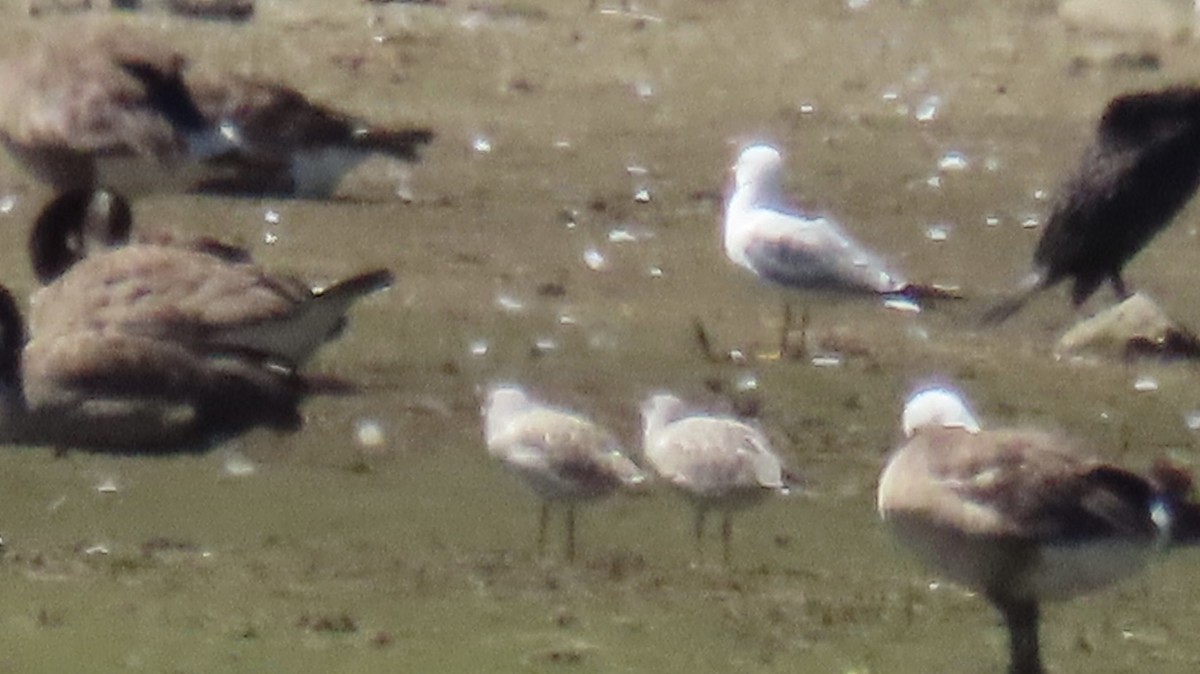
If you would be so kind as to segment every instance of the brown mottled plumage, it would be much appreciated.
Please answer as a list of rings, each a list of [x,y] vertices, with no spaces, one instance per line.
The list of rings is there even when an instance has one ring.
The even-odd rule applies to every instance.
[[[175,243],[166,237],[129,243],[132,227],[128,208],[120,197],[97,190],[90,201],[80,198],[87,193],[68,193],[55,200],[37,221],[30,239],[32,266],[46,286],[34,295],[30,324],[33,335],[41,337],[94,330],[175,342],[200,352],[249,355],[293,369],[301,365],[320,345],[338,335],[350,306],[361,297],[391,285],[392,274],[384,269],[364,273],[317,291],[291,277],[270,274],[251,261],[247,252],[204,239]]]
[[[175,51],[126,33],[87,31],[64,39],[46,40],[23,52],[23,57],[0,62],[0,140],[31,173],[57,190],[88,189],[103,184],[131,194],[145,192],[149,183],[190,183],[187,168],[195,158],[219,154],[225,147],[217,128],[204,118],[188,93],[182,76],[187,60]]]
[[[17,57],[0,63],[0,140],[34,176],[61,192],[106,187],[130,196],[153,192],[216,192],[229,194],[325,197],[334,192],[344,174],[373,153],[408,162],[418,161],[420,148],[432,141],[434,132],[422,127],[381,128],[314,102],[285,85],[235,76],[199,76],[190,72],[184,55],[125,31],[95,29],[37,43]]]
[[[301,423],[298,407],[309,386],[297,375],[241,359],[207,357],[170,342],[90,330],[33,338],[26,342],[20,314],[10,293],[0,285],[0,441],[116,451],[154,451],[203,447],[212,440],[259,425],[294,431]]]
[[[981,430],[962,401],[942,389],[933,405],[925,394],[911,399],[903,419],[908,441],[891,455],[878,486],[878,510],[890,529],[930,566],[954,582],[985,595],[1002,614],[1010,633],[1010,673],[1037,674],[1043,673],[1038,642],[1039,603],[1046,600],[1062,600],[1100,589],[1141,571],[1156,550],[1172,544],[1195,543],[1200,507],[1188,500],[1177,474],[1158,469],[1149,479],[1099,461],[1059,435],[1029,430]],[[911,414],[920,399],[924,403],[920,414]]]

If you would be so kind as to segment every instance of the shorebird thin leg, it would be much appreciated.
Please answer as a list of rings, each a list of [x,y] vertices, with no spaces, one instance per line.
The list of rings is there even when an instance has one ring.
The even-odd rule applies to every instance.
[[[800,319],[800,348],[797,354],[797,357],[806,361],[809,357],[808,344],[808,335],[810,320],[810,307],[806,304],[803,309]]]
[[[539,527],[537,539],[537,547],[539,556],[544,554],[548,526],[550,514],[550,508],[549,501],[541,501],[541,507],[539,521]]]
[[[702,538],[706,513],[703,507],[697,507],[695,512],[694,523],[694,558],[693,565],[697,566],[701,564],[703,560]]]
[[[792,309],[791,302],[785,298],[783,302],[783,308],[779,342],[779,353],[781,359],[788,357],[790,353],[789,349],[790,345],[789,341],[792,318]]]
[[[724,513],[722,527],[723,553],[723,559],[724,565],[728,568],[731,564],[731,548],[732,532],[733,528],[732,523],[732,513],[728,511]]]
[[[1000,598],[993,596],[992,601],[1000,611],[1008,629],[1010,640],[1010,663],[1009,674],[1044,674],[1039,651],[1039,607],[1035,601]]]
[[[576,530],[575,506],[574,502],[568,505],[566,516],[567,540],[566,555],[568,562],[574,561],[576,548],[576,539],[575,528]]]

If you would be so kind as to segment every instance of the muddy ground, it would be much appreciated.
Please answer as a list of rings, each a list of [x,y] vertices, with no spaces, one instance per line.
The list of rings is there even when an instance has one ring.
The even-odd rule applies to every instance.
[[[1048,0],[874,2],[707,0],[618,3],[554,0],[430,5],[274,0],[250,24],[200,23],[158,14],[28,18],[16,1],[0,9],[5,52],[18,51],[40,32],[78,30],[80,20],[107,20],[178,45],[202,68],[274,78],[382,124],[426,123],[440,133],[425,162],[402,179],[385,164],[363,167],[331,203],[160,195],[136,203],[139,219],[246,243],[268,264],[322,282],[376,265],[395,268],[398,286],[359,305],[342,340],[323,349],[311,368],[361,382],[361,396],[312,399],[302,433],[254,433],[197,456],[121,457],[14,447],[0,453],[1,671],[192,672],[864,672],[1004,671],[1005,636],[985,602],[942,584],[890,541],[874,514],[873,487],[886,452],[896,443],[899,406],[912,386],[937,378],[960,384],[989,424],[1030,424],[1068,431],[1115,461],[1141,468],[1163,453],[1194,464],[1198,442],[1186,419],[1200,404],[1194,364],[1055,363],[1050,344],[1077,319],[1061,291],[1050,292],[1000,329],[981,330],[977,316],[1024,272],[1056,182],[1075,162],[1105,101],[1117,92],[1197,79],[1200,42],[1071,31]],[[733,569],[721,569],[716,547],[693,569],[688,511],[673,495],[659,490],[590,507],[581,518],[579,561],[566,565],[558,548],[535,553],[536,501],[484,455],[478,421],[478,387],[495,380],[517,381],[544,399],[586,411],[638,446],[637,401],[664,387],[707,404],[752,409],[809,487],[807,494],[774,501],[738,518]],[[842,355],[837,367],[757,357],[774,344],[783,296],[725,261],[718,241],[719,201],[726,170],[741,143],[766,139],[785,150],[788,193],[830,213],[915,278],[961,286],[966,299],[903,315],[866,301],[792,295],[809,309],[811,343]],[[1181,552],[1130,583],[1047,611],[1043,648],[1054,672],[1194,672],[1200,662],[1197,555]],[[1191,207],[1129,267],[1127,278],[1187,324],[1200,325],[1198,212]],[[22,242],[45,192],[4,159],[0,189],[14,200],[0,217],[2,281],[21,294],[33,288]],[[720,348],[749,354],[745,363],[710,363],[696,347],[692,325],[699,319]],[[359,443],[356,431],[375,423],[384,431],[380,444]],[[967,166],[938,168],[948,153],[961,153]],[[1113,301],[1104,289],[1087,309]]]

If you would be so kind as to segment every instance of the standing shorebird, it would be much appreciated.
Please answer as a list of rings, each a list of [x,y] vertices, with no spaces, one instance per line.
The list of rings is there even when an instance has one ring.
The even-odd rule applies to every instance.
[[[940,389],[914,395],[906,406],[902,420],[907,441],[891,455],[878,484],[878,509],[884,521],[923,561],[955,583],[984,595],[1000,611],[1010,635],[1010,674],[1043,674],[1038,635],[1040,602],[1062,600],[1094,591],[1138,573],[1158,550],[1177,544],[1196,544],[1200,538],[1200,507],[1188,499],[1192,479],[1181,470],[1161,463],[1145,478],[1078,452],[1073,443],[1057,435],[1031,430],[983,430],[957,394]]]
[[[999,323],[1019,311],[1032,296],[1065,280],[1072,280],[1071,301],[1078,308],[1107,280],[1120,300],[1131,295],[1122,276],[1122,268],[1188,203],[1200,183],[1200,87],[1181,86],[1155,91],[1122,95],[1110,100],[1100,120],[1091,146],[1087,149],[1074,173],[1060,186],[1044,230],[1033,255],[1033,271],[1021,281],[1014,295],[988,310],[984,322]]]
[[[485,440],[488,453],[527,484],[542,499],[537,542],[539,551],[544,549],[552,503],[566,504],[566,554],[568,561],[575,558],[576,503],[604,497],[619,489],[637,486],[645,481],[645,474],[623,454],[619,443],[610,433],[589,420],[577,414],[543,405],[531,399],[520,389],[513,386],[496,386],[489,390],[483,411]]]
[[[922,297],[955,297],[950,291],[930,286],[910,283],[880,257],[855,240],[835,221],[824,215],[796,214],[786,211],[780,185],[783,161],[778,149],[765,145],[751,145],[741,152],[733,168],[733,188],[726,202],[724,221],[724,248],[729,259],[763,279],[787,288],[875,296],[899,295],[914,299]],[[786,354],[791,312],[786,302],[780,344],[781,352]]]
[[[669,483],[691,501],[694,509],[694,530],[697,560],[701,558],[704,523],[708,512],[713,509],[722,513],[723,561],[728,566],[731,560],[732,512],[758,504],[771,493],[787,493],[782,465],[763,433],[754,427],[732,418],[692,413],[679,398],[669,394],[654,394],[642,404],[644,456],[658,475]]]

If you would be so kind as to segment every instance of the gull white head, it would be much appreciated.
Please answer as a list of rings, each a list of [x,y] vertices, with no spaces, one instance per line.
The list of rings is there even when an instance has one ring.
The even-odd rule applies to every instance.
[[[688,407],[680,398],[668,393],[656,393],[644,401],[640,407],[643,424],[644,437],[648,438],[673,422],[688,416]]]
[[[779,178],[784,162],[779,151],[773,147],[763,144],[750,145],[742,150],[733,167],[735,191],[750,190],[759,195],[774,195],[778,188]]]
[[[980,433],[981,426],[960,395],[955,391],[941,387],[933,387],[920,390],[911,396],[906,403],[902,415],[902,426],[905,437],[911,438],[918,429],[928,427],[961,428],[971,433]]]
[[[482,409],[485,429],[485,439],[490,444],[508,425],[517,416],[534,408],[536,404],[518,387],[510,385],[496,385],[489,388],[486,400]]]

